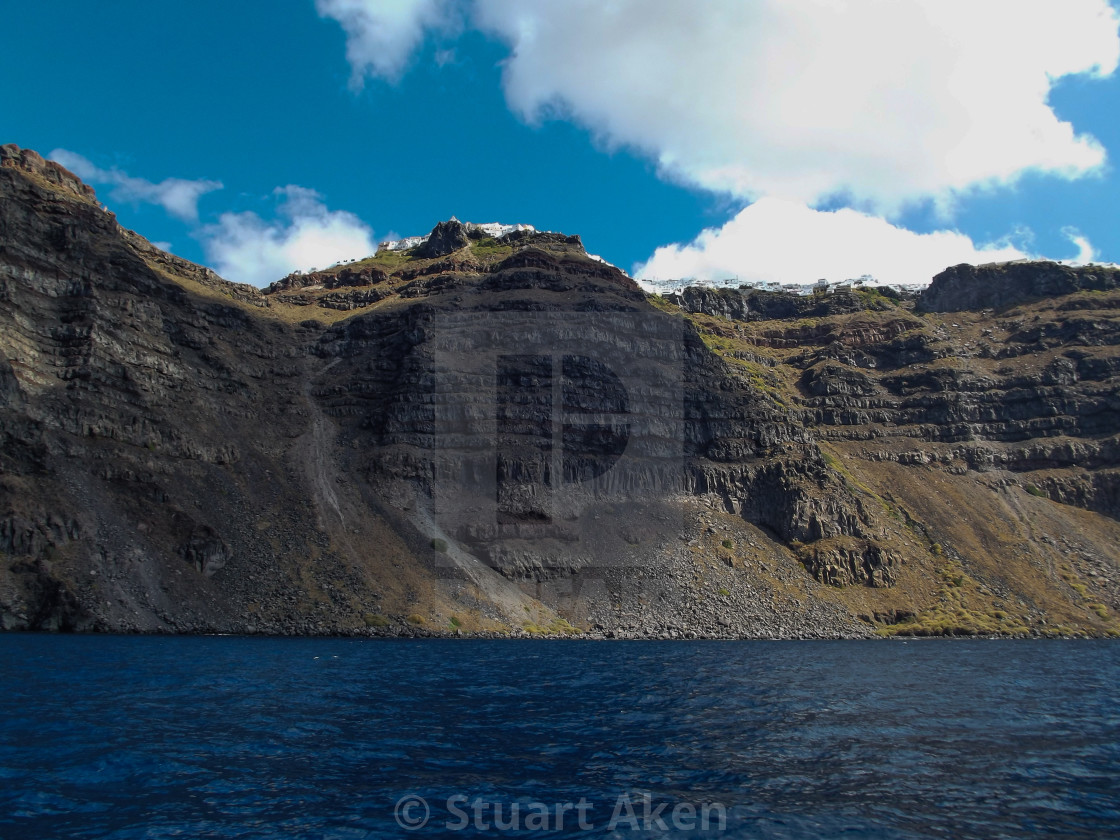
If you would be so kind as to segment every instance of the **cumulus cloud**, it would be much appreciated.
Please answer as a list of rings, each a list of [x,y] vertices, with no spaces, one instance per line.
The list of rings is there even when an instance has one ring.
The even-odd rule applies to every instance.
[[[504,67],[504,89],[510,107],[528,121],[557,116],[584,124],[606,145],[632,147],[656,160],[664,174],[692,185],[748,199],[771,195],[813,204],[841,195],[849,204],[889,214],[910,201],[932,198],[946,206],[969,189],[1012,183],[1023,171],[1036,170],[1071,178],[1096,171],[1106,159],[1102,145],[1056,116],[1047,99],[1055,80],[1074,74],[1101,76],[1114,72],[1120,55],[1117,14],[1105,0],[762,0],[708,0],[700,6],[678,0],[474,0],[474,23],[509,43],[511,55]]]
[[[202,245],[209,264],[222,276],[230,280],[263,287],[293,271],[327,266],[341,260],[365,257],[377,251],[372,230],[354,214],[344,211],[330,210],[316,191],[298,186],[290,185],[273,191],[279,201],[276,218],[267,222],[254,212],[223,213],[217,223],[203,227],[196,235]]]
[[[316,9],[321,17],[333,19],[343,27],[347,37],[346,55],[352,71],[351,88],[360,89],[368,75],[394,81],[398,79],[412,54],[422,42],[427,31],[433,29],[446,30],[455,28],[456,8],[449,0],[316,0]]]
[[[655,288],[657,280],[684,278],[722,280],[737,277],[740,282],[754,281],[810,283],[822,278],[834,281],[857,278],[868,273],[880,283],[928,283],[932,276],[949,266],[967,262],[973,264],[1023,258],[1030,255],[1008,241],[976,245],[971,238],[957,231],[945,230],[922,234],[898,227],[881,218],[847,208],[831,211],[817,210],[795,201],[766,197],[743,210],[723,227],[704,230],[692,243],[659,247],[648,261],[635,267],[635,276]]]
[[[149,203],[163,207],[169,214],[183,221],[194,222],[198,221],[198,202],[202,195],[223,188],[221,181],[200,179],[196,180],[169,178],[156,182],[132,176],[116,168],[106,170],[98,167],[80,154],[59,148],[49,154],[50,159],[64,166],[84,181],[94,185],[111,185],[110,198],[115,201],[133,203]]]

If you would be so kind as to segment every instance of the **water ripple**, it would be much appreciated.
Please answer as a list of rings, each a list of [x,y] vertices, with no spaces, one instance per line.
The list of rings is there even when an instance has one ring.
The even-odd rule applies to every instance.
[[[526,827],[514,836],[583,837],[634,836],[607,821],[621,797],[685,807],[720,804],[727,810],[726,832],[649,825],[642,836],[788,838],[1095,838],[1120,835],[1120,717],[1113,695],[1120,676],[1120,644],[1107,642],[933,641],[922,643],[598,643],[99,637],[3,635],[0,641],[0,836],[7,838],[373,838],[402,836],[392,809],[403,795],[423,796],[431,806],[431,822],[415,836],[494,836],[493,828],[451,831],[455,795],[505,817],[527,813],[534,804],[592,802],[594,829]]]

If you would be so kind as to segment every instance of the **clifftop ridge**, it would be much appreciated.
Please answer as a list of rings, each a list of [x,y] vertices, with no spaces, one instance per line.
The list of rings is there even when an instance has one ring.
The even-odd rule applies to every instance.
[[[15,144],[0,145],[0,167],[17,169],[32,176],[41,178],[54,185],[61,188],[82,199],[96,201],[95,191],[62,165],[44,158],[34,150],[21,148]]]
[[[1035,299],[1051,298],[1083,291],[1110,291],[1120,288],[1120,267],[1095,264],[1072,266],[1053,261],[1038,260],[994,263],[979,265],[961,264],[947,268],[933,278],[930,285],[921,295],[916,304],[919,312],[981,311],[987,309],[999,310]]]

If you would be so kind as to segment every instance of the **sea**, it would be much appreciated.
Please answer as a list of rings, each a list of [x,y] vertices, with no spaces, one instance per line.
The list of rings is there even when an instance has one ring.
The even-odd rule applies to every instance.
[[[0,634],[0,838],[311,838],[319,839],[505,837],[948,838],[1120,838],[1120,640],[704,641],[403,640]]]

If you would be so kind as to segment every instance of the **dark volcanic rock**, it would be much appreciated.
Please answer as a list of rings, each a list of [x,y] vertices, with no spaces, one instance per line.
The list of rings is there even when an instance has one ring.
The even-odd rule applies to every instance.
[[[670,300],[689,312],[715,315],[737,321],[762,321],[780,319],[795,319],[821,317],[887,307],[887,303],[870,296],[865,297],[854,291],[840,291],[832,294],[800,296],[796,294],[748,289],[712,288],[691,286],[669,296]]]
[[[803,561],[808,569],[817,579],[834,586],[842,586],[854,584],[865,584],[871,587],[881,587],[893,585],[896,568],[902,559],[895,553],[873,544],[858,543],[853,546],[814,546],[803,551]]]
[[[500,238],[503,243],[519,246],[535,245],[539,248],[554,245],[570,246],[585,254],[580,235],[568,235],[560,233],[521,230],[511,232]]]
[[[318,286],[328,289],[356,288],[372,286],[387,280],[388,276],[385,272],[375,267],[361,266],[356,268],[346,267],[336,271],[318,271],[293,273],[269,285],[264,291],[265,295],[295,292],[309,287]]]
[[[586,256],[578,237],[524,231],[497,239],[467,235],[455,221],[436,226],[429,256],[392,254],[278,281],[266,294],[164,253],[119,225],[72,173],[10,145],[0,162],[0,625],[7,629],[442,635],[458,630],[523,636],[572,630],[564,621],[616,637],[835,636],[888,632],[1111,632],[1110,611],[1120,609],[1120,403],[1117,396],[1120,296],[1110,286],[988,315],[915,316],[911,304],[857,291],[804,297],[690,289],[671,300],[650,299],[622,271]],[[1038,280],[1035,291],[1067,288]]]
[[[438,223],[429,234],[428,239],[416,248],[413,253],[419,258],[433,258],[446,255],[471,244],[465,226],[456,219],[447,221]]]
[[[19,170],[30,175],[39,177],[70,192],[79,197],[92,201],[96,198],[95,191],[62,166],[52,161],[47,160],[31,149],[22,149],[13,143],[0,146],[0,166]]]
[[[1108,291],[1120,288],[1120,269],[1097,265],[1074,267],[1048,261],[1020,261],[976,266],[962,264],[949,268],[934,277],[929,287],[922,294],[917,303],[917,311],[932,312],[979,311],[985,309],[1001,309],[1034,299],[1061,296],[1084,290]]]

